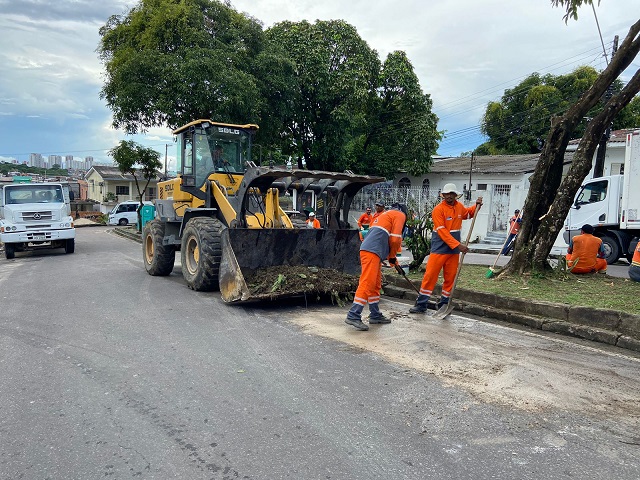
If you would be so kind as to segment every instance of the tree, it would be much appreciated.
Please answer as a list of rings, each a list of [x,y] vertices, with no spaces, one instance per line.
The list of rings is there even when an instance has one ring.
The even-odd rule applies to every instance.
[[[598,77],[598,72],[592,67],[582,65],[569,74],[556,76],[550,74],[542,76],[536,73],[530,75],[513,89],[506,90],[499,102],[489,102],[482,120],[481,131],[490,139],[477,148],[476,152],[486,154],[519,154],[538,153],[542,149],[545,137],[550,127],[550,118],[564,112],[584,94],[594,83]],[[633,113],[617,118],[616,128],[624,128],[633,127]],[[603,110],[603,104],[599,102],[584,115],[591,119]],[[580,122],[576,125],[574,135],[579,138],[585,132],[586,122]],[[621,81],[617,79],[612,83],[611,94],[619,93],[623,86]]]
[[[524,219],[516,242],[513,256],[502,274],[520,274],[530,269],[542,271],[548,267],[547,259],[554,241],[561,229],[575,194],[591,168],[593,155],[602,135],[618,113],[631,102],[640,89],[640,70],[636,71],[632,78],[620,92],[607,101],[602,111],[589,121],[579,144],[567,176],[562,181],[562,168],[565,150],[579,123],[588,111],[595,106],[609,87],[634,60],[640,50],[640,20],[632,25],[625,39],[607,67],[599,75],[591,87],[562,115],[554,118],[534,173],[530,179],[530,186],[524,207]],[[566,1],[556,0],[552,3],[566,5]],[[590,0],[571,2],[580,5]]]
[[[160,158],[160,153],[151,148],[145,147],[133,141],[128,141],[122,140],[119,145],[109,150],[109,154],[114,160],[118,168],[123,175],[129,174],[133,176],[138,194],[140,205],[138,212],[139,225],[141,225],[141,209],[144,205],[143,201],[145,193],[151,180],[158,177],[158,170],[163,167]],[[144,187],[141,191],[138,176],[142,180],[146,180]]]
[[[259,117],[259,109],[263,104],[256,79],[252,73],[253,60],[263,50],[264,34],[259,22],[216,0],[144,0],[123,16],[113,15],[100,30],[101,40],[97,51],[104,65],[106,79],[100,94],[113,113],[113,126],[129,133],[143,132],[154,126],[178,127],[198,118],[213,118],[218,121],[234,123],[246,123]]]
[[[335,170],[338,160],[343,156],[345,140],[363,113],[363,107],[371,101],[380,68],[380,63],[377,55],[358,34],[354,27],[341,20],[328,21],[318,21],[314,24],[307,22],[281,22],[268,29],[266,33],[270,43],[282,45],[294,65],[294,89],[291,107],[286,113],[281,134],[283,152],[296,158],[301,169],[305,164],[308,169]]]
[[[431,164],[431,156],[435,154],[442,135],[437,129],[438,118],[432,111],[432,102],[429,95],[423,93],[412,65],[404,51],[395,51],[388,55],[379,74],[379,83],[363,116],[361,124],[354,131],[354,136],[347,148],[344,167],[359,172],[368,173],[391,177],[401,170],[413,175],[419,175],[427,172]]]

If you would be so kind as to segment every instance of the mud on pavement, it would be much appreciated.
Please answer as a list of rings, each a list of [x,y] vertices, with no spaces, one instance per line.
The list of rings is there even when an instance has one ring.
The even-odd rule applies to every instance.
[[[335,340],[377,354],[394,363],[435,376],[448,385],[459,387],[467,391],[479,401],[500,404],[532,412],[558,409],[596,415],[600,418],[614,417],[627,424],[637,424],[640,420],[640,380],[637,374],[640,364],[640,356],[620,353],[615,349],[592,346],[589,342],[467,318],[452,314],[445,320],[437,321],[427,316],[408,314],[409,304],[384,299],[381,303],[381,310],[392,319],[391,325],[371,325],[369,331],[362,332],[344,324],[347,307],[313,306],[301,313],[292,315],[292,321],[306,332]]]

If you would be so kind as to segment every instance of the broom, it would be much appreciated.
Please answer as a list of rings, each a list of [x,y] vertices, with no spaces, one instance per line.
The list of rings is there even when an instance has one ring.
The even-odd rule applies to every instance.
[[[498,260],[502,254],[509,238],[509,234],[508,234],[493,264],[488,270],[486,274],[486,278],[491,278],[497,273],[495,268],[498,261]],[[517,222],[517,220],[521,217],[522,213],[522,209],[521,208],[515,221]],[[511,241],[515,241],[515,236]],[[510,225],[509,231],[511,230],[511,226]]]

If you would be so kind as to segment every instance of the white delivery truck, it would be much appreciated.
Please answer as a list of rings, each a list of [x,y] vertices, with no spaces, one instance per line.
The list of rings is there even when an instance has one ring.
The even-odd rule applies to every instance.
[[[46,182],[48,183],[15,183],[2,186],[0,190],[0,240],[4,245],[6,259],[11,259],[15,257],[15,253],[21,251],[48,248],[64,248],[66,253],[73,253],[75,248],[75,230],[71,213],[69,188],[67,184]]]
[[[591,224],[595,229],[594,235],[602,239],[605,248],[607,263],[612,264],[622,257],[631,259],[640,234],[640,129],[626,135],[624,169],[621,175],[604,176],[587,180],[579,190],[565,222],[563,238],[567,244],[573,236],[580,233],[580,229],[585,224]]]

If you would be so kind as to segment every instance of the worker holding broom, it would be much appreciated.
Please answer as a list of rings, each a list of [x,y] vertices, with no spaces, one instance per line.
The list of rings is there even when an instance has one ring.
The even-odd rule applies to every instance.
[[[447,183],[441,191],[442,202],[435,207],[432,213],[433,229],[431,243],[431,252],[428,259],[419,294],[414,306],[410,309],[410,313],[425,313],[427,309],[429,300],[438,278],[440,271],[443,271],[444,280],[442,288],[442,295],[438,303],[438,308],[448,304],[451,291],[453,287],[460,259],[458,254],[468,252],[468,247],[461,243],[461,229],[463,220],[473,218],[476,210],[482,205],[482,197],[478,197],[474,205],[467,207],[457,201],[460,195],[455,184]]]
[[[519,209],[516,209],[513,215],[509,221],[509,234],[506,241],[503,249],[501,253],[503,255],[507,255],[514,245],[515,243],[515,238],[519,231],[522,221],[522,217]]]

